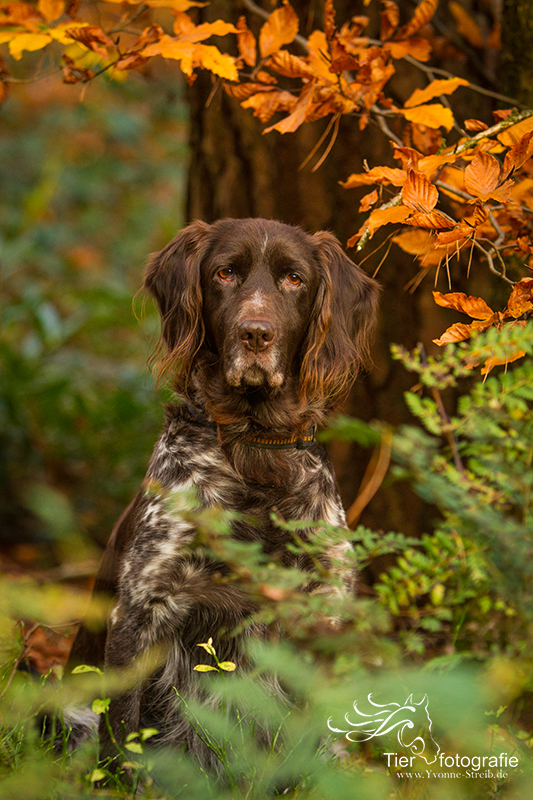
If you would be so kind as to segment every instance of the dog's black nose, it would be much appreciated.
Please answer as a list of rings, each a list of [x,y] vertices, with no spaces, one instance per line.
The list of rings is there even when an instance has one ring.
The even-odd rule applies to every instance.
[[[276,334],[276,330],[272,324],[268,321],[263,319],[249,319],[243,321],[238,328],[238,334],[239,338],[244,344],[248,348],[257,353],[270,345],[275,338]]]

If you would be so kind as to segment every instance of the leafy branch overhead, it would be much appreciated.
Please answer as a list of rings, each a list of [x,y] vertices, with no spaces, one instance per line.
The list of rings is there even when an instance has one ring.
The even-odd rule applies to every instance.
[[[176,62],[191,84],[200,70],[209,71],[227,94],[266,125],[263,132],[292,133],[306,123],[330,116],[327,128],[308,160],[325,147],[314,168],[318,168],[333,146],[342,115],[356,119],[360,130],[375,124],[389,140],[396,167],[377,165],[346,177],[341,186],[347,189],[369,186],[358,207],[368,218],[347,243],[361,250],[378,231],[392,224],[403,228],[391,236],[394,243],[419,261],[420,271],[411,284],[415,288],[431,268],[448,267],[451,258],[466,253],[468,266],[476,253],[495,274],[515,288],[505,311],[477,319],[469,325],[458,323],[436,340],[439,345],[465,337],[486,326],[514,324],[530,312],[527,302],[520,314],[508,313],[533,266],[533,111],[510,109],[495,112],[495,120],[459,119],[450,105],[456,91],[487,92],[463,79],[429,65],[436,36],[431,24],[440,0],[420,0],[409,20],[401,24],[399,8],[393,0],[381,0],[379,38],[368,37],[369,18],[360,14],[338,24],[332,0],[325,0],[322,26],[303,37],[297,15],[287,0],[269,13],[251,0],[244,2],[252,17],[228,21],[198,22],[203,4],[194,0],[102,0],[82,6],[79,0],[38,0],[37,5],[21,2],[3,6],[0,12],[0,43],[7,51],[7,60],[0,63],[0,101],[12,83],[37,79],[47,74],[62,73],[65,83],[86,83],[104,71],[120,79],[158,57]],[[422,73],[427,84],[401,100],[386,89],[400,62]],[[441,0],[454,18],[459,31],[473,49],[484,43],[480,30],[462,6],[453,0]],[[42,50],[47,57],[26,77],[12,76],[9,58],[15,68],[30,52]],[[488,46],[498,47],[497,28],[490,35]],[[447,306],[463,312],[467,308],[453,303]]]

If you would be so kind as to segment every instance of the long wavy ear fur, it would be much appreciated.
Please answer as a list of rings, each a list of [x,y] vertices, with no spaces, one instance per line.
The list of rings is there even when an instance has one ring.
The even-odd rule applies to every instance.
[[[369,350],[372,334],[376,323],[379,285],[349,259],[334,236],[326,232],[318,232],[313,237],[316,244],[316,258],[321,268],[322,276],[313,311],[312,320],[301,370],[301,394],[308,399],[322,396],[330,399],[330,407],[348,391],[359,371],[369,360]]]
[[[161,317],[161,332],[156,354],[165,353],[159,362],[158,369],[160,377],[171,368],[176,370],[176,389],[186,389],[194,358],[202,344],[204,336],[204,328],[202,320],[202,296],[200,278],[200,269],[202,257],[210,226],[200,221],[195,221],[182,230],[163,250],[150,256],[142,289],[148,290],[156,301]]]

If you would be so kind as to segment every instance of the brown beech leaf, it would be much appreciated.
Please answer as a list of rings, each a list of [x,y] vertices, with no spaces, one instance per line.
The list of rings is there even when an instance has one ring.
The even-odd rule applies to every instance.
[[[355,173],[349,176],[345,182],[340,182],[341,186],[346,189],[377,183],[384,184],[391,184],[395,186],[403,186],[407,178],[407,174],[405,171],[395,168],[377,166],[367,172],[359,173]]]
[[[530,131],[521,137],[517,143],[506,153],[501,177],[503,181],[512,171],[517,170],[533,155],[533,131]]]
[[[469,296],[463,293],[452,293],[444,294],[433,291],[433,297],[437,305],[462,312],[477,320],[487,320],[493,317],[495,313],[482,298]]]
[[[473,332],[473,324],[455,323],[444,332],[440,338],[432,340],[434,343],[440,346],[444,346],[446,344],[453,343],[465,340],[469,338]]]
[[[334,4],[333,0],[326,0],[324,7],[324,31],[326,38],[328,41],[332,40],[334,36],[336,31],[335,22],[335,11]]]
[[[452,110],[438,103],[417,106],[410,108],[405,108],[400,111],[405,118],[411,122],[433,128],[438,128],[443,127],[449,132],[453,126],[454,120]]]
[[[285,44],[290,44],[298,33],[299,25],[298,17],[287,0],[284,0],[284,5],[272,12],[261,28],[259,36],[259,45],[261,57],[264,58],[279,50]]]
[[[239,55],[248,66],[254,67],[257,59],[257,49],[255,35],[248,29],[245,17],[241,15],[237,23],[237,43]]]
[[[302,77],[311,78],[315,77],[314,71],[303,59],[290,53],[286,50],[279,50],[266,59],[265,65],[279,74],[289,77]]]
[[[466,86],[470,85],[468,81],[458,77],[447,79],[440,79],[434,80],[423,89],[416,89],[404,104],[405,108],[421,105],[429,100],[439,96],[452,94],[460,86]]]
[[[356,58],[348,53],[343,43],[339,40],[338,36],[334,36],[330,43],[331,62],[330,67],[331,72],[338,74],[347,71],[354,71],[358,70],[360,65]]]
[[[360,202],[359,211],[361,213],[369,211],[372,206],[377,202],[378,198],[378,193],[377,189],[375,189],[363,196]]]
[[[240,102],[254,95],[263,94],[277,90],[274,86],[266,86],[262,83],[248,82],[246,83],[233,84],[224,83],[224,88],[227,94]]]
[[[464,121],[463,126],[466,130],[479,132],[488,129],[488,125],[480,120],[472,119],[468,119]]]
[[[481,370],[482,375],[488,374],[495,366],[502,365],[506,365],[515,361],[525,356],[526,352],[522,350],[519,350],[505,358],[498,358],[494,356],[490,358],[485,362],[484,366]]]
[[[104,32],[100,27],[93,25],[89,25],[84,27],[71,28],[65,29],[65,35],[104,57],[108,57],[108,47],[114,47],[114,43]]]
[[[505,316],[509,316],[517,318],[533,310],[533,278],[524,278],[517,282],[514,286],[508,301],[506,308],[503,312]]]
[[[412,18],[407,24],[400,29],[395,38],[399,40],[409,39],[429,22],[433,16],[437,8],[439,0],[422,0],[416,8]]]
[[[382,0],[383,9],[380,13],[381,21],[381,28],[380,37],[381,41],[385,41],[391,38],[399,23],[399,10],[397,4],[391,0]]]
[[[435,206],[438,200],[438,191],[425,175],[414,170],[408,170],[407,179],[403,187],[401,192],[404,205],[415,211],[422,212],[431,212]]]
[[[465,190],[473,196],[482,198],[490,196],[498,185],[500,174],[500,165],[496,158],[488,153],[478,152],[464,170],[464,180]]]
[[[123,55],[115,64],[116,69],[125,71],[138,68],[144,65],[149,59],[136,52],[132,52],[128,53],[124,53]]]

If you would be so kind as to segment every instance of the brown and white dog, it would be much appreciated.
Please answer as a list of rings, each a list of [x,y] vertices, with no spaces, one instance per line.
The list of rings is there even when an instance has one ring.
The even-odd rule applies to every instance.
[[[168,512],[163,496],[148,488],[157,485],[165,492],[195,490],[198,510],[213,506],[242,513],[232,532],[242,541],[260,541],[265,553],[290,565],[296,558],[287,547],[286,533],[270,521],[273,508],[285,519],[323,521],[336,526],[347,525],[325,448],[315,442],[314,430],[350,386],[368,355],[369,339],[375,322],[378,286],[343,253],[338,241],[326,231],[310,235],[295,227],[266,219],[224,219],[211,225],[194,221],[148,263],[144,286],[157,301],[161,319],[161,346],[164,351],[163,367],[173,371],[175,390],[184,402],[166,409],[166,425],[149,464],[146,483],[117,523],[105,552],[94,590],[114,597],[114,605],[106,631],[94,632],[82,626],[72,649],[70,664],[86,663],[124,670],[152,647],[164,647],[165,661],[148,680],[110,702],[109,720],[116,739],[137,730],[146,722],[158,729],[160,742],[185,743],[206,763],[210,757],[177,705],[174,687],[183,695],[197,692],[194,666],[202,660],[203,651],[196,645],[211,636],[220,660],[242,660],[242,636],[229,635],[250,613],[250,603],[235,583],[219,581],[229,568],[195,548],[195,525]],[[101,723],[100,736],[104,755],[114,752],[108,730]],[[73,741],[83,729],[74,722]]]

